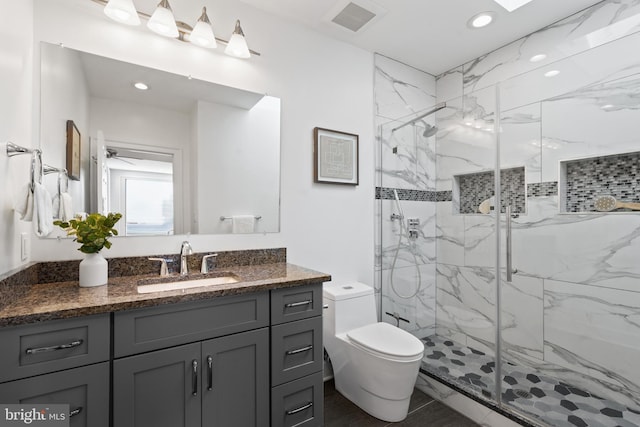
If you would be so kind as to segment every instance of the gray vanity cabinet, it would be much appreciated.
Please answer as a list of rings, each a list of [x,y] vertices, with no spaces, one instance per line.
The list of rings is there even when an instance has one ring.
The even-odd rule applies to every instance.
[[[304,286],[271,290],[271,380],[272,384],[271,397],[271,427],[291,427],[295,426],[318,427],[323,426],[323,378],[322,374],[323,360],[322,326],[322,283]]]
[[[109,397],[109,314],[104,314],[79,318],[58,320],[4,328],[0,330],[0,403],[11,404],[69,404],[70,427],[86,426],[108,427],[110,418]]]
[[[201,423],[201,403],[197,372],[194,374],[193,362],[200,363],[200,343],[195,343],[115,360],[113,367],[113,387],[114,426],[123,427],[129,426],[184,427],[199,427]]]
[[[153,348],[168,347],[115,359],[113,366],[113,412],[114,426],[121,427],[165,426],[170,427],[228,426],[265,427],[269,425],[269,293],[264,292],[251,294],[121,312],[114,314],[114,350],[116,355]]]
[[[269,329],[262,329],[210,340],[202,343],[202,360],[204,364],[202,371],[202,426],[211,427],[225,427],[245,426],[265,427],[269,426]]]
[[[0,384],[0,402],[4,403],[31,404],[69,404],[69,427],[109,427],[109,362],[103,362],[97,364],[33,377],[25,379]]]

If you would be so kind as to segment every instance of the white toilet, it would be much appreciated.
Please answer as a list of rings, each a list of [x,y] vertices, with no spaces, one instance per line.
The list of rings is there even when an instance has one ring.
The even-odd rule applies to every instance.
[[[323,314],[323,330],[324,346],[332,362],[336,389],[342,394],[369,414],[384,421],[395,422],[403,420],[407,415],[410,400],[418,373],[424,350],[423,343],[408,332],[386,323],[377,322],[374,293],[372,288],[364,284],[355,282],[346,284],[323,284],[323,302],[326,308]]]

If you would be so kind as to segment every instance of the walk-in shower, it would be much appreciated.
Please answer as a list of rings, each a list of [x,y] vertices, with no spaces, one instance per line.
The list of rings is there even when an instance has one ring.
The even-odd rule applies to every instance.
[[[380,320],[399,325],[423,340],[426,348],[418,386],[445,398],[452,388],[486,409],[497,411],[527,426],[640,426],[640,372],[635,361],[640,360],[640,265],[635,254],[640,237],[640,214],[632,209],[640,202],[640,150],[637,137],[640,108],[615,104],[622,94],[640,92],[640,74],[627,68],[624,57],[601,72],[596,63],[611,49],[631,47],[631,40],[620,40],[556,62],[554,68],[575,72],[562,84],[539,78],[538,68],[477,86],[460,82],[464,89],[444,104],[429,105],[407,117],[399,107],[395,120],[389,110],[411,96],[400,94],[378,117],[376,284],[380,290]],[[578,61],[593,65],[585,73],[570,66]],[[640,52],[625,50],[625,55],[640,64]],[[413,234],[409,234],[409,219],[418,219]]]

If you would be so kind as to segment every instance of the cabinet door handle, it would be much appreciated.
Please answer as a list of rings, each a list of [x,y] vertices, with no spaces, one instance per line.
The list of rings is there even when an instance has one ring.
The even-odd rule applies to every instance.
[[[298,408],[292,410],[286,411],[286,415],[292,415],[303,411],[312,407],[313,406],[313,402],[310,402]]]
[[[193,367],[192,376],[192,394],[193,396],[197,396],[198,381],[198,373],[197,369],[198,365],[198,362],[194,359],[192,362],[192,369]]]
[[[66,344],[62,344],[54,346],[34,348],[29,348],[25,350],[26,354],[30,355],[35,354],[55,351],[65,349],[73,348],[79,346],[83,343],[83,339],[79,339]]]
[[[310,300],[304,300],[306,301],[301,301],[292,303],[288,303],[284,305],[286,306],[284,307],[289,308],[301,306],[313,304],[311,303],[314,301]]]
[[[309,345],[304,347],[292,350],[290,350],[286,351],[286,355],[292,355],[308,351],[312,349],[313,349],[313,345]]]
[[[212,356],[208,356],[207,358],[208,370],[208,390],[212,390],[213,381],[212,364]]]
[[[77,415],[81,413],[83,409],[83,407],[79,407],[70,411],[69,416],[70,418]]]

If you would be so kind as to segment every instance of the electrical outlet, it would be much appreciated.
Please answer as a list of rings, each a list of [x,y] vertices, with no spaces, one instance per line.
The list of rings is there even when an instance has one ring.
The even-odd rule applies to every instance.
[[[26,261],[29,257],[29,237],[28,233],[21,233],[20,238],[21,236],[21,261]]]

